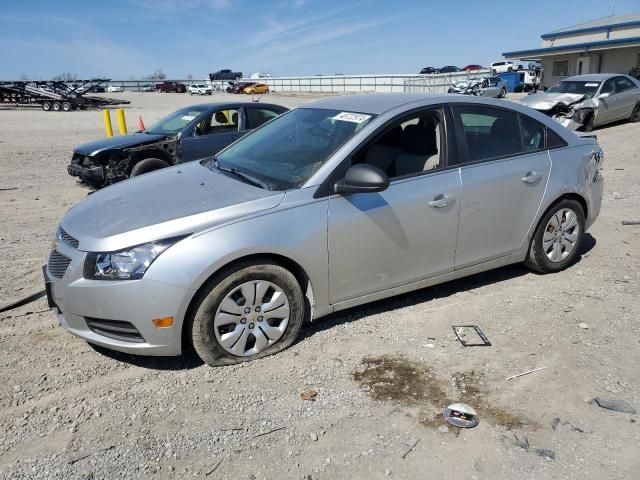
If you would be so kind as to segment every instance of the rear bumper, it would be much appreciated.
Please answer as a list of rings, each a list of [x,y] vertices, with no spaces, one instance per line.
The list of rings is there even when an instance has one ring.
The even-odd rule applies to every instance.
[[[587,192],[588,212],[585,222],[585,228],[589,229],[593,224],[597,218],[600,212],[604,187],[604,178],[600,172],[598,171],[592,184]]]

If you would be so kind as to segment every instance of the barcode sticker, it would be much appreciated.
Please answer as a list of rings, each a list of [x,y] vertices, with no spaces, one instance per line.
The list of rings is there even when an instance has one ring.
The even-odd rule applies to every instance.
[[[342,112],[332,118],[332,120],[346,121],[360,124],[367,120],[371,118],[371,115],[349,112]]]

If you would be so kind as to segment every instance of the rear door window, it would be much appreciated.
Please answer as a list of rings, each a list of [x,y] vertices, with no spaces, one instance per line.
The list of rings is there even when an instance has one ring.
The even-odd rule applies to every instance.
[[[252,129],[256,128],[279,115],[278,113],[271,110],[260,108],[249,107],[246,108],[247,122],[247,129]]]
[[[517,113],[497,108],[473,105],[455,106],[456,115],[462,130],[467,149],[467,162],[477,162],[524,153],[524,148]]]
[[[621,92],[632,89],[637,87],[630,81],[630,80],[624,77],[616,77],[615,80],[616,88],[617,92]]]
[[[545,149],[545,126],[539,122],[525,115],[520,115],[524,152],[532,152]]]

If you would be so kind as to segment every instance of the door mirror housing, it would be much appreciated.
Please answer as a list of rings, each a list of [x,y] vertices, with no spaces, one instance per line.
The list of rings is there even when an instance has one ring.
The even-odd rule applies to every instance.
[[[336,193],[344,194],[349,193],[357,193],[378,192],[386,190],[389,186],[390,182],[389,177],[379,168],[369,164],[364,163],[360,163],[350,167],[347,171],[343,180],[337,182],[334,189]]]
[[[604,92],[600,94],[598,98],[599,100],[601,99],[605,99],[609,97],[610,95],[610,93],[606,92]]]

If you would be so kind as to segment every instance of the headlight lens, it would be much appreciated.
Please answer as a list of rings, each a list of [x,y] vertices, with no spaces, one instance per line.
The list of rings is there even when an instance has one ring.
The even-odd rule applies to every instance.
[[[184,236],[173,238],[160,241],[152,242],[115,252],[95,252],[89,253],[86,259],[84,273],[84,278],[99,280],[132,280],[142,278],[149,267],[158,256],[168,248],[184,237]]]

